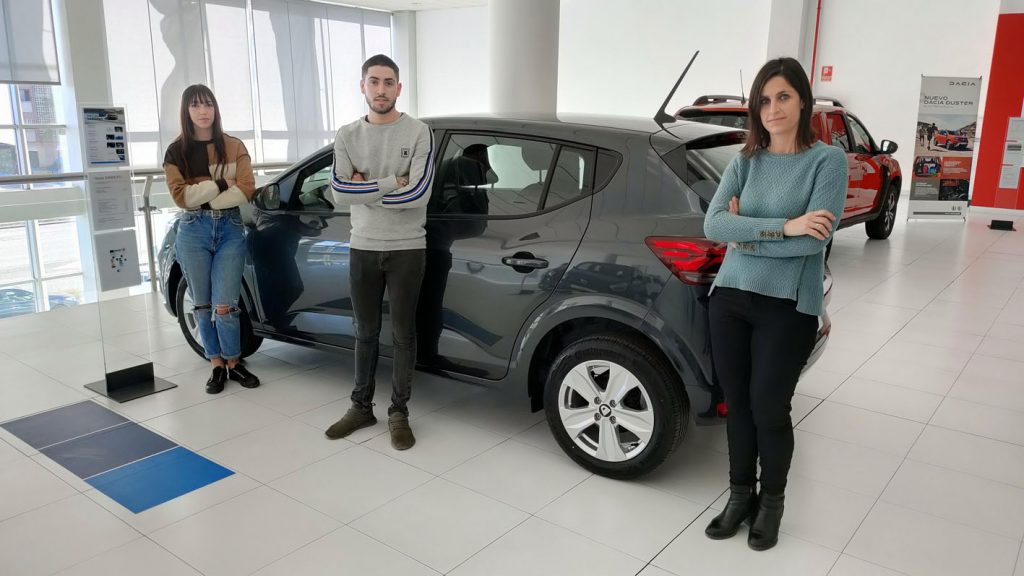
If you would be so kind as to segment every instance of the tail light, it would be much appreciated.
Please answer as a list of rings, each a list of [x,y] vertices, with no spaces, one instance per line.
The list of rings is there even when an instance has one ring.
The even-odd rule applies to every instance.
[[[685,283],[691,285],[706,285],[712,283],[723,261],[727,247],[726,243],[717,242],[702,238],[648,237],[645,242],[662,263],[666,265],[675,276]]]

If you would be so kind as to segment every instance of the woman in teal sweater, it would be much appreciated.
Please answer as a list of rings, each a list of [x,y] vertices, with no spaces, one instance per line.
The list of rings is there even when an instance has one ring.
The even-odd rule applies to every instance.
[[[798,61],[787,57],[768,62],[755,77],[749,109],[750,132],[746,146],[727,168],[705,219],[705,233],[709,239],[730,243],[726,257],[714,283],[710,303],[712,353],[718,381],[723,389],[728,409],[727,427],[730,462],[730,497],[725,508],[706,528],[707,537],[718,539],[732,537],[745,520],[752,520],[747,545],[759,551],[776,545],[783,511],[784,493],[794,445],[790,405],[799,375],[813,348],[823,303],[824,250],[843,211],[847,180],[847,163],[844,151],[817,141],[810,122],[814,102],[806,74]],[[760,495],[755,488],[758,458],[761,466]]]

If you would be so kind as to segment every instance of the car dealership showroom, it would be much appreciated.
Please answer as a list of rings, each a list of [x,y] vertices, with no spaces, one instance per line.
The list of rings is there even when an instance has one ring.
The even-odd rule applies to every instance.
[[[636,576],[1024,576],[1024,0],[0,0],[0,576],[69,575]]]

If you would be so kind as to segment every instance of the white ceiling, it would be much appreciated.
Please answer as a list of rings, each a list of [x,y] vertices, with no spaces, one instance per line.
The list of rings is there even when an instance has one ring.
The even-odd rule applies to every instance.
[[[320,0],[325,2],[367,8],[391,11],[414,11],[483,6],[487,6],[487,0],[349,0],[345,1],[339,0]]]

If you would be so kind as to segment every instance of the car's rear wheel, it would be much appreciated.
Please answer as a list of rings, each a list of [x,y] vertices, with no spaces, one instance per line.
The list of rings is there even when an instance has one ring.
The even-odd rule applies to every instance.
[[[191,294],[188,288],[186,278],[182,277],[178,284],[176,294],[176,306],[178,322],[187,343],[201,357],[205,358],[205,351],[202,344],[197,321],[193,310],[194,304]],[[252,324],[244,305],[240,305],[241,354],[243,358],[254,354],[262,344],[263,338],[255,335],[253,331]]]
[[[652,350],[650,345],[637,339],[615,334],[603,334],[583,338],[566,347],[556,358],[549,373],[545,390],[545,407],[548,424],[561,448],[577,463],[591,472],[617,479],[634,478],[656,468],[673,452],[682,440],[689,418],[689,402],[677,374],[660,354]]]
[[[873,239],[885,239],[889,237],[895,225],[897,208],[898,209],[899,189],[894,183],[889,185],[885,198],[883,200],[883,209],[875,219],[866,223],[865,227],[867,235]]]

